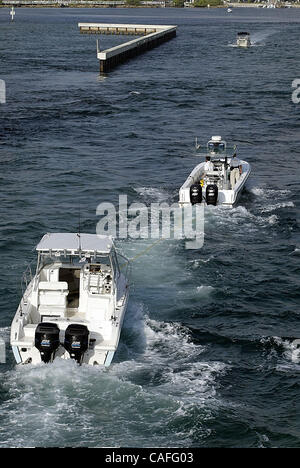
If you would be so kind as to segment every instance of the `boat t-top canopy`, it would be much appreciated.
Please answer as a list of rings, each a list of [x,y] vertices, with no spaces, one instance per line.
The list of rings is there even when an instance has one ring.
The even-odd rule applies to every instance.
[[[237,36],[250,36],[249,32],[239,32],[238,31]]]
[[[103,236],[94,234],[74,233],[47,233],[43,237],[35,249],[42,254],[48,254],[52,252],[63,253],[70,255],[76,255],[83,254],[106,255],[111,252],[113,245],[113,240],[111,236]]]

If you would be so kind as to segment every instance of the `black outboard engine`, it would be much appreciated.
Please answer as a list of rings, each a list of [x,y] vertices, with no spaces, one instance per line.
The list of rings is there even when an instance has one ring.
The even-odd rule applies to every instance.
[[[190,188],[190,200],[192,205],[196,204],[200,204],[202,201],[202,188],[200,184],[192,184]]]
[[[217,185],[213,184],[211,184],[207,186],[206,191],[206,201],[207,205],[215,205],[217,204],[218,194],[218,189]]]
[[[35,346],[40,352],[42,361],[46,363],[53,361],[55,353],[58,348],[60,344],[59,337],[59,327],[54,323],[48,323],[41,323],[36,327],[35,334]]]
[[[78,324],[72,324],[67,327],[65,334],[64,347],[69,353],[71,358],[75,359],[79,363],[81,363],[84,354],[87,350],[89,345],[89,332],[88,328],[84,325]]]

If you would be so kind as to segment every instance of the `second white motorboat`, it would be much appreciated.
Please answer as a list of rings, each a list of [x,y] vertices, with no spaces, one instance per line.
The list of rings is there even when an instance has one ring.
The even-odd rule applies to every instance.
[[[229,207],[236,205],[251,171],[251,167],[249,163],[245,161],[236,159],[236,146],[231,149],[227,148],[227,142],[222,140],[221,136],[213,136],[207,144],[206,152],[201,155],[205,157],[206,161],[202,162],[195,167],[179,190],[179,205],[182,206],[199,204],[214,205],[221,205]],[[201,148],[196,142],[196,149]]]
[[[63,233],[51,233],[45,235],[36,247],[38,256],[36,272],[26,281],[24,293],[11,326],[11,344],[17,364],[36,364],[42,362],[48,363],[57,358],[66,359],[75,359],[79,364],[100,365],[109,366],[117,349],[129,294],[128,270],[129,262],[124,256],[116,252],[112,237],[89,234]],[[122,265],[118,264],[121,257]]]

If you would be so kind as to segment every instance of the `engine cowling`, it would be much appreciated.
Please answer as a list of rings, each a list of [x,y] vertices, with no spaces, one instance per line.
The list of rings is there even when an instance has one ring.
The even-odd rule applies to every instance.
[[[84,353],[87,351],[89,344],[89,332],[88,328],[84,325],[78,324],[72,324],[67,327],[65,332],[64,347],[69,353],[71,358],[76,360],[79,363],[81,363],[83,358]]]
[[[199,204],[202,202],[202,188],[200,184],[192,184],[190,188],[190,201],[192,205]]]
[[[207,205],[215,205],[217,204],[218,196],[218,189],[217,185],[213,184],[211,184],[207,186],[206,191],[206,201]]]
[[[59,333],[60,333],[58,325],[54,323],[50,323],[44,322],[46,323],[41,323],[37,325],[35,332],[35,347],[40,351],[42,361],[47,363],[53,361],[55,353],[58,348],[60,344],[59,337]]]

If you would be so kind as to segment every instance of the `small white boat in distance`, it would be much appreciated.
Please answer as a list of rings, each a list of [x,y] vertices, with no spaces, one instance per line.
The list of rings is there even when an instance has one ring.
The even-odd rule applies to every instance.
[[[237,34],[237,38],[236,45],[239,47],[247,48],[251,46],[250,35],[248,32],[238,32]]]
[[[10,12],[11,20],[12,21],[14,21],[15,11],[13,5]]]
[[[213,136],[207,144],[207,151],[202,155],[206,160],[195,167],[182,186],[179,191],[179,205],[183,206],[199,204],[214,205],[221,205],[229,207],[233,207],[238,201],[247,180],[251,172],[251,168],[249,162],[236,159],[236,145],[231,150],[227,148],[227,143],[219,136]],[[201,148],[196,142],[196,149]]]
[[[122,325],[128,301],[129,291],[128,275],[129,261],[122,255],[116,252],[112,237],[106,236],[99,236],[95,234],[57,233],[45,234],[36,248],[38,257],[35,275],[24,274],[25,290],[11,326],[11,344],[17,364],[52,362],[55,358],[68,359],[72,358],[80,364],[99,365],[109,366],[118,346]],[[119,257],[122,261],[122,265],[119,264]]]

